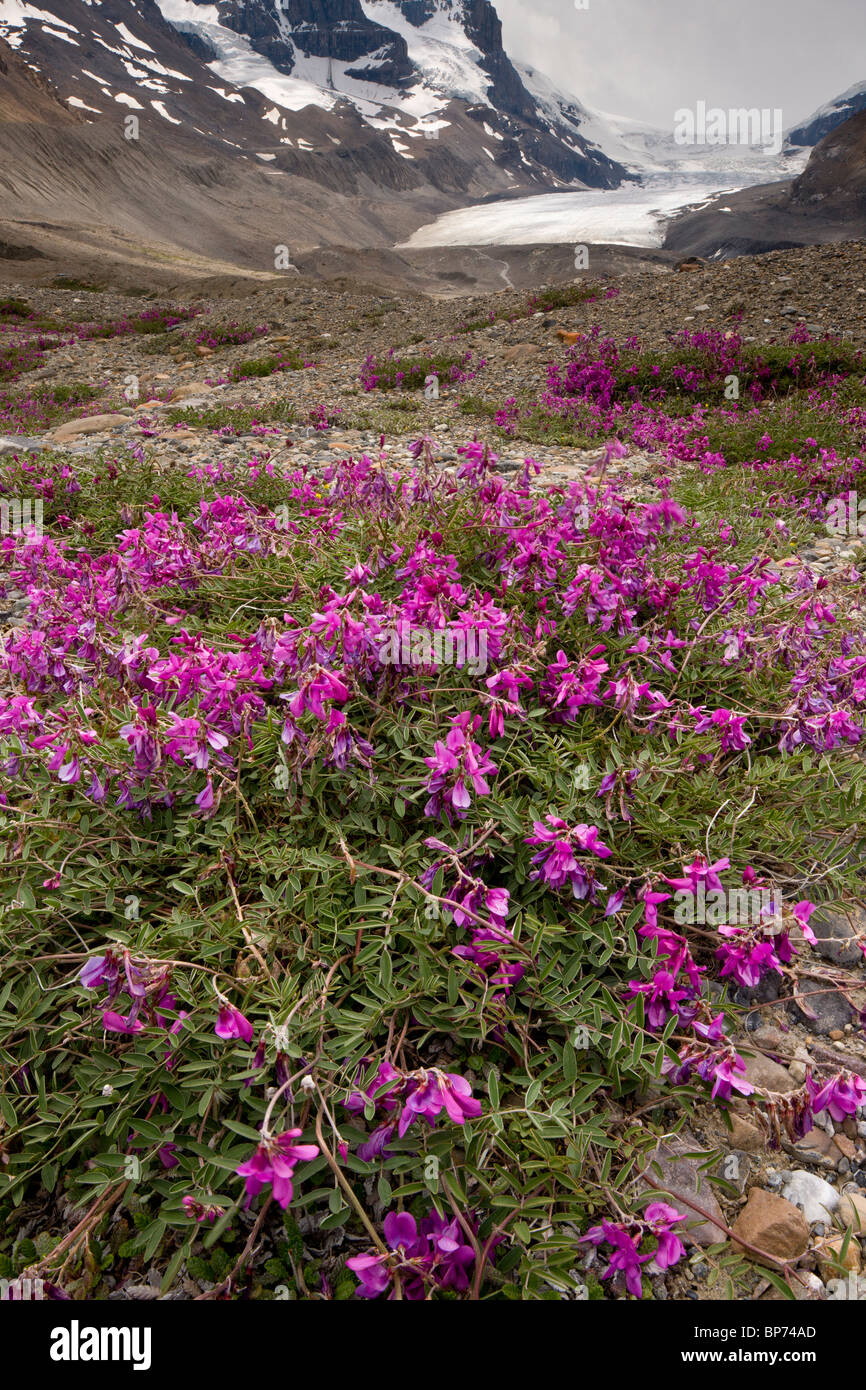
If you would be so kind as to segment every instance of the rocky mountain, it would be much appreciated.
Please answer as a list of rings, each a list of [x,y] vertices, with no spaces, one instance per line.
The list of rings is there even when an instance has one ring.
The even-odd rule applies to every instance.
[[[674,219],[669,228],[664,247],[677,252],[716,258],[810,245],[848,241],[866,237],[866,109],[832,130],[816,144],[803,171],[794,179],[719,195],[705,208]]]
[[[278,244],[297,254],[320,247],[390,247],[442,211],[473,201],[564,188],[613,187],[634,175],[602,150],[597,122],[578,102],[546,86],[542,96],[528,85],[503,48],[501,23],[487,0],[93,0],[0,0],[0,241],[51,259],[69,259],[73,247],[101,259],[196,266],[200,259],[215,273],[240,266],[247,274],[271,273]]]
[[[31,70],[50,80],[64,102],[94,124],[126,112],[154,113],[164,122],[295,173],[349,191],[358,168],[386,186],[449,185],[464,192],[479,181],[494,192],[512,188],[572,186],[614,187],[625,170],[582,134],[583,108],[553,109],[530,94],[503,48],[500,22],[489,0],[109,0],[48,0],[48,11],[20,0],[0,0],[0,37],[16,50]],[[365,128],[373,157],[357,151],[358,127]]]
[[[821,107],[798,126],[787,133],[788,144],[798,146],[813,146],[860,111],[866,110],[866,81],[853,86],[832,101]]]
[[[866,103],[864,109],[828,133],[818,144],[804,171],[794,182],[791,189],[791,209],[811,210],[840,222],[866,221]]]

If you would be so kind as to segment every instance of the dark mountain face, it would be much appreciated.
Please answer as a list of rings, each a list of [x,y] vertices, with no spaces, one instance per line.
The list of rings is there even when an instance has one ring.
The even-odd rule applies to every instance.
[[[511,115],[530,120],[538,118],[534,104],[503,48],[501,22],[489,0],[467,0],[465,8],[465,27],[468,35],[483,54],[482,65],[494,81],[487,95],[499,109]]]
[[[793,183],[791,191],[791,207],[806,210],[813,209],[825,216],[830,215],[844,220],[851,216],[866,216],[866,108],[826,135],[815,148],[805,170]]]
[[[91,125],[133,112],[219,145],[219,155],[257,158],[348,193],[357,191],[358,179],[409,190],[426,186],[480,195],[568,186],[615,187],[626,171],[581,135],[586,113],[569,99],[540,108],[503,49],[501,23],[489,0],[327,0],[77,0],[44,0],[47,7],[29,12],[13,0],[0,0],[0,39],[12,43],[30,69],[52,83],[60,99]]]
[[[706,208],[674,218],[669,227],[664,247],[682,254],[721,257],[866,238],[866,111],[862,111],[833,130],[816,145],[805,169],[796,179],[720,195]],[[728,211],[722,217],[716,205],[723,201]]]
[[[412,59],[405,36],[368,17],[358,0],[217,0],[221,24],[248,38],[253,49],[268,59],[281,74],[297,74],[299,55],[348,65],[344,77],[401,91],[415,84],[429,83],[429,74],[422,71]],[[476,114],[517,121],[531,129],[530,149],[533,159],[565,183],[577,181],[608,186],[614,170],[600,154],[574,147],[543,118],[504,49],[501,22],[490,0],[394,0],[394,7],[419,34],[432,21],[454,21],[479,52],[478,67],[486,80],[486,103]],[[521,128],[499,130],[499,134],[523,144]],[[334,68],[329,69],[328,82],[335,82]],[[194,0],[205,7],[210,0]]]
[[[253,275],[273,274],[275,245],[287,244],[298,255],[331,247],[391,248],[438,214],[469,202],[578,186],[615,187],[629,174],[581,134],[589,115],[575,99],[530,94],[503,48],[500,22],[489,0],[181,0],[41,0],[38,7],[0,0],[0,260],[33,256],[33,276],[49,275],[69,261],[144,267],[206,264]]]
[[[250,38],[253,48],[271,61],[281,73],[292,74],[297,50],[306,57],[322,57],[355,65],[353,73],[360,80],[396,87],[405,83],[415,72],[402,36],[367,18],[357,0],[265,0],[221,0],[218,6],[221,22],[227,27]]]
[[[788,143],[798,146],[814,146],[827,135],[840,127],[853,116],[866,109],[866,82],[861,88],[845,93],[788,134]]]

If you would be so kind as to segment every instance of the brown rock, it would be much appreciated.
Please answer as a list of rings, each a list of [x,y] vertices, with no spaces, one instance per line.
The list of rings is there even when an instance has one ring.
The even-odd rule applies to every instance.
[[[838,1156],[834,1146],[834,1139],[823,1130],[813,1129],[795,1144],[794,1149],[796,1154],[808,1160],[815,1161],[819,1159],[826,1160],[829,1166],[834,1166]]]
[[[856,1158],[856,1148],[854,1142],[843,1133],[837,1133],[834,1137],[833,1143],[840,1155],[852,1160]]]
[[[183,383],[174,388],[172,395],[172,404],[178,400],[188,396],[201,394],[212,389],[212,388],[203,383]]]
[[[764,1147],[765,1139],[760,1129],[755,1125],[734,1112],[730,1116],[732,1129],[726,1136],[732,1148],[742,1150],[748,1153],[757,1153]]]
[[[753,1187],[746,1205],[738,1217],[733,1227],[735,1241],[742,1246],[749,1258],[771,1265],[776,1261],[799,1258],[809,1246],[809,1229],[800,1210],[781,1196]],[[749,1251],[744,1242],[757,1248]],[[756,1251],[763,1252],[764,1259]]]
[[[749,1034],[749,1041],[766,1051],[773,1052],[784,1052],[790,1045],[789,1041],[783,1033],[780,1028],[765,1024]]]
[[[852,1237],[843,1257],[842,1251],[846,1238],[840,1234],[824,1240],[816,1249],[821,1276],[826,1280],[842,1277],[839,1267],[840,1262],[844,1270],[856,1274],[860,1272],[862,1265],[861,1250],[858,1241]]]
[[[747,1080],[756,1086],[775,1092],[782,1092],[786,1093],[796,1089],[796,1084],[785,1068],[768,1058],[761,1055],[756,1055],[752,1057],[744,1057]]]
[[[563,343],[571,345],[577,343],[581,335],[577,332],[569,331],[559,328],[556,335]]]
[[[528,342],[515,344],[505,349],[503,356],[504,360],[511,362],[522,362],[537,355],[540,350],[538,345]]]
[[[855,1235],[866,1235],[866,1194],[845,1193],[840,1199],[838,1214],[845,1226],[851,1226]]]
[[[121,425],[130,423],[128,416],[115,413],[90,416],[82,419],[66,421],[55,429],[52,433],[52,438],[58,442],[63,442],[79,435],[95,433],[110,429],[117,425]]]

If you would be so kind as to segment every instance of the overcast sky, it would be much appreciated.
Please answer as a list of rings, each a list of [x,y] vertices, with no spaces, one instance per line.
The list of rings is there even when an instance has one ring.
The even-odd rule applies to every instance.
[[[492,0],[503,21],[505,46],[511,57],[534,66],[590,106],[671,129],[677,108],[692,108],[702,98],[709,106],[782,108],[782,126],[788,128],[855,83],[866,82],[866,0],[588,0],[588,9],[577,10],[573,0]]]

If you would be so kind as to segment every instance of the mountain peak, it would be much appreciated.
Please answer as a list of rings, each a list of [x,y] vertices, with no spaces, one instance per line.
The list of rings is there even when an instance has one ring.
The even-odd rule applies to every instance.
[[[496,193],[520,188],[617,186],[626,171],[581,132],[581,107],[538,102],[503,49],[501,22],[490,0],[197,0],[44,0],[48,7],[36,9],[24,0],[0,0],[0,33],[33,70],[51,78],[62,100],[92,123],[117,116],[117,108],[156,115],[165,123],[231,150],[325,182],[333,178],[321,160],[307,159],[319,144],[324,113],[333,113],[327,144],[355,148],[361,123],[388,150],[382,161],[363,160],[367,177],[393,185],[395,161],[426,167],[435,187],[453,180],[462,166],[475,171],[461,191]],[[411,186],[421,182],[418,168],[397,178]],[[453,158],[450,174],[442,167],[442,145]]]

